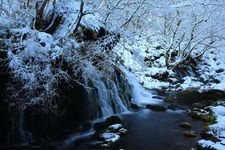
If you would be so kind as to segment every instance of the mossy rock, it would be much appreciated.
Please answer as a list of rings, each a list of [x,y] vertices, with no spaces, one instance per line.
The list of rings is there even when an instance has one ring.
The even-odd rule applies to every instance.
[[[197,90],[199,89],[191,88],[189,89],[188,89],[184,91],[178,92],[176,95],[176,101],[179,103],[187,105],[192,105],[192,104],[200,101],[200,97],[201,93]]]
[[[206,123],[212,124],[216,123],[216,116],[211,114],[202,114],[195,111],[191,111],[189,114],[191,115],[191,117],[196,119],[201,120]]]
[[[166,108],[163,106],[158,105],[154,105],[148,104],[147,106],[146,104],[146,108],[154,111],[166,111]]]
[[[186,137],[193,137],[191,138],[197,137],[197,133],[196,135],[195,131],[182,131],[182,135]]]

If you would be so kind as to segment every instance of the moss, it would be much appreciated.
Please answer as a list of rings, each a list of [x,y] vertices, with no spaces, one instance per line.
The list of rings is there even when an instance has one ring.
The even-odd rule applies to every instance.
[[[193,118],[204,121],[206,123],[212,124],[216,123],[216,116],[211,114],[202,114],[195,111],[193,111],[189,113],[191,116]]]

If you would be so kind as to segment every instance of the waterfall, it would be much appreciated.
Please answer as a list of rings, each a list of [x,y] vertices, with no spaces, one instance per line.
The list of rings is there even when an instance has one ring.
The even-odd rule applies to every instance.
[[[175,70],[176,75],[177,79],[181,81],[184,77],[189,76],[194,77],[198,76],[198,73],[194,70],[192,66],[191,65],[185,68],[179,68]]]
[[[87,89],[89,97],[90,104],[89,108],[93,110],[89,110],[91,113],[94,110],[97,111],[97,116],[93,117],[96,118],[103,117],[111,115],[115,113],[118,113],[128,111],[129,106],[127,104],[125,101],[127,101],[127,99],[123,97],[122,97],[120,92],[124,92],[125,91],[120,91],[115,82],[117,82],[110,79],[106,79],[102,80],[90,80],[88,81],[90,88]],[[122,88],[124,89],[122,90],[129,90],[124,87],[119,87]]]
[[[147,90],[139,83],[137,79],[134,75],[135,74],[133,74],[129,72],[124,69],[124,71],[126,75],[128,81],[131,86],[132,84],[132,98],[133,102],[134,102],[141,105],[150,104],[157,104],[162,102],[163,101],[156,98],[153,98],[153,94],[149,91]]]
[[[28,143],[32,138],[32,134],[24,129],[24,110],[19,108],[17,111],[13,112],[12,116],[11,117],[11,122],[12,126],[9,132],[8,131],[8,136],[7,143],[11,145],[22,145]],[[12,108],[15,109],[17,108]]]

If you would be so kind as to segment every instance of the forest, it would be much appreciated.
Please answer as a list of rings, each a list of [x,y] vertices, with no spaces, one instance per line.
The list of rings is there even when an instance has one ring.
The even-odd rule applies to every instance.
[[[225,150],[225,145],[225,11],[225,0],[95,0],[0,0],[0,149],[5,150],[131,150]]]

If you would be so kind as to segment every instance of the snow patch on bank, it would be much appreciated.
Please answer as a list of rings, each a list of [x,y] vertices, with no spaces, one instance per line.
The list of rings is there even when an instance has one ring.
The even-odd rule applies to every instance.
[[[209,133],[211,134],[220,140],[219,142],[215,142],[208,140],[201,140],[197,142],[203,147],[206,148],[212,148],[217,150],[221,150],[225,149],[225,106],[223,106],[219,105],[219,106],[212,107],[211,109],[216,116],[217,118],[217,123],[209,126],[210,130]]]

